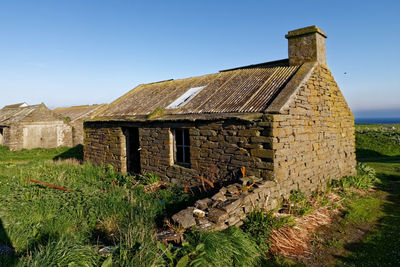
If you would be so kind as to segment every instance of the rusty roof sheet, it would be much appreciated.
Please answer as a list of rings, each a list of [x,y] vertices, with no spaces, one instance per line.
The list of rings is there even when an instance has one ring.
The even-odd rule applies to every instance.
[[[14,108],[6,107],[0,110],[0,125],[3,126],[7,126],[12,124],[17,123],[36,110],[41,106],[39,105],[30,105],[32,106]]]
[[[224,71],[218,73],[176,80],[171,80],[155,83],[140,85],[132,90],[109,105],[107,109],[100,113],[99,117],[121,118],[125,117],[134,116],[149,115],[157,108],[165,108],[167,107],[186,92],[192,88],[205,87],[197,94],[185,104],[173,109],[166,109],[164,114],[194,114],[227,113],[262,112],[267,108],[269,104],[297,71],[300,66],[267,66],[256,65],[253,67],[241,68]]]
[[[94,115],[96,110],[105,106],[105,104],[99,105],[94,104],[96,105],[85,105],[77,106],[65,107],[55,108],[53,111],[59,116],[64,118],[69,117],[72,121],[80,119],[90,118]]]

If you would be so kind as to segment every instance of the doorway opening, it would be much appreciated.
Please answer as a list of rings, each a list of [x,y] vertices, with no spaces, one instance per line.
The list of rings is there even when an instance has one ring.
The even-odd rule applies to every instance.
[[[127,172],[131,174],[140,174],[140,152],[139,137],[139,133],[138,128],[126,128],[124,132],[125,133],[126,145],[126,160]]]

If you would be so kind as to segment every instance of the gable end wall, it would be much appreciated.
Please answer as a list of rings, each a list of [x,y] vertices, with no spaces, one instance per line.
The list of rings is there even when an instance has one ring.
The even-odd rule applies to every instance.
[[[327,66],[318,64],[306,83],[302,85],[294,99],[284,113],[273,115],[273,123],[274,175],[276,180],[284,191],[284,195],[288,195],[291,190],[301,190],[307,193],[325,187],[330,179],[356,174],[354,123],[353,115],[335,81]]]
[[[56,116],[53,112],[43,105],[24,118],[20,121],[4,128],[4,145],[9,147],[12,150],[30,149],[38,147],[43,148],[54,148],[60,146],[65,146],[72,147],[72,127],[64,121]]]

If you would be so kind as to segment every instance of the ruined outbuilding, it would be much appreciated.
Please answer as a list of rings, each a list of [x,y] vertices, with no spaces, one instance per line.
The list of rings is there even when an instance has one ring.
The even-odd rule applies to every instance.
[[[12,150],[16,150],[38,148],[52,148],[60,146],[72,146],[72,129],[70,125],[43,104],[35,105],[28,105],[24,102],[19,104],[11,105],[6,106],[0,110],[0,145],[8,146]]]
[[[111,164],[120,172],[141,173],[155,173],[165,180],[190,187],[228,183],[242,176],[241,169],[249,176],[260,178],[268,183],[258,183],[257,188],[265,188],[254,194],[254,200],[287,197],[291,190],[301,190],[307,193],[325,186],[328,180],[354,174],[356,165],[353,115],[326,64],[325,45],[326,34],[315,25],[290,32],[286,35],[289,45],[289,59],[241,67],[201,76],[140,85],[113,102],[95,118],[85,123],[85,159],[96,164]],[[235,190],[241,189],[239,184]]]
[[[106,107],[106,104],[102,104],[100,105],[83,105],[79,106],[63,107],[55,108],[53,111],[62,118],[66,120],[72,127],[72,133],[73,147],[83,143],[83,122],[96,116],[100,111]]]

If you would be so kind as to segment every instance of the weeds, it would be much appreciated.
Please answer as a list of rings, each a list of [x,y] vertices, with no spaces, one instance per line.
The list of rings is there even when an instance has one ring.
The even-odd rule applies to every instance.
[[[291,214],[303,216],[309,214],[313,209],[311,205],[309,203],[304,193],[303,193],[299,190],[295,190],[297,191],[292,191],[292,192],[289,198],[288,207],[289,211],[288,209],[289,214]]]
[[[244,221],[242,228],[244,232],[248,233],[260,246],[263,250],[268,250],[269,246],[268,238],[271,233],[273,229],[282,227],[288,224],[293,223],[293,219],[289,216],[280,218],[273,217],[273,211],[266,212],[259,210],[254,210],[249,213],[247,217]]]
[[[155,108],[152,112],[147,115],[147,119],[153,119],[158,118],[164,115],[165,111],[165,109],[161,107],[156,107],[158,108]]]
[[[145,185],[150,185],[159,182],[160,180],[159,176],[156,174],[147,173],[142,175],[141,175],[138,177],[140,182],[141,182]]]
[[[345,177],[340,180],[333,180],[332,182],[332,186],[335,187],[340,187],[344,189],[346,189],[352,187],[359,189],[365,190],[373,186],[377,181],[376,173],[374,168],[368,166],[362,163],[358,163],[357,166],[357,175],[355,176],[349,176]]]
[[[333,238],[329,240],[326,242],[326,246],[331,247],[336,249],[340,249],[343,248],[343,241],[335,237],[333,237]]]

